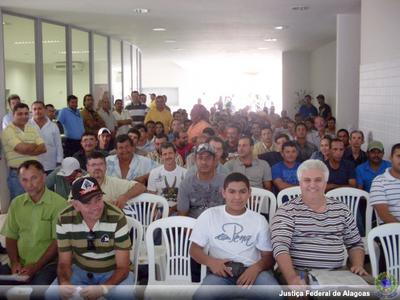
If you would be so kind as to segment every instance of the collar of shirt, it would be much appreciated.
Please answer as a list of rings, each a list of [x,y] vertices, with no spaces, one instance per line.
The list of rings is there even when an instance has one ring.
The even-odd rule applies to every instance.
[[[23,205],[28,205],[26,204],[33,205],[40,205],[46,203],[46,204],[50,204],[51,203],[49,195],[50,191],[45,186],[45,190],[40,200],[36,203],[34,203],[28,193],[25,193],[24,196]]]

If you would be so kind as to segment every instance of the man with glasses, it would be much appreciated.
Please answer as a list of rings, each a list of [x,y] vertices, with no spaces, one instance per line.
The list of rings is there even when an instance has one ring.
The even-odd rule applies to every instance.
[[[127,221],[124,215],[119,209],[103,200],[103,193],[97,180],[92,177],[84,177],[73,182],[72,193],[73,198],[72,205],[68,207],[60,214],[57,226],[57,238],[59,259],[57,273],[58,277],[46,293],[47,299],[55,299],[58,295],[63,299],[68,299],[74,296],[78,296],[84,299],[96,299],[103,297],[110,299],[133,299],[133,292],[134,276],[130,269],[130,260],[129,256],[131,245]]]

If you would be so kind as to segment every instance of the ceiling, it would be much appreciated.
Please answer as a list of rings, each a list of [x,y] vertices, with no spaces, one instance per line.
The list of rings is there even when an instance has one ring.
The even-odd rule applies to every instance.
[[[39,17],[58,22],[70,24],[128,40],[140,48],[145,58],[168,58],[219,54],[240,54],[275,51],[298,50],[309,51],[336,39],[336,15],[342,13],[360,13],[361,0],[207,0],[116,0],[112,1],[96,0],[0,0],[0,6],[4,10]],[[145,8],[149,10],[148,14],[139,15],[134,13],[135,8]],[[25,24],[27,29],[14,36],[19,38],[33,29],[30,24]],[[292,10],[293,6],[308,6],[309,10],[301,11]],[[164,27],[167,31],[159,32],[152,31],[156,27]],[[273,29],[279,24],[288,27],[283,30]],[[270,38],[276,38],[277,42],[265,42]],[[5,30],[11,25],[5,24]],[[167,39],[175,41],[167,43]]]

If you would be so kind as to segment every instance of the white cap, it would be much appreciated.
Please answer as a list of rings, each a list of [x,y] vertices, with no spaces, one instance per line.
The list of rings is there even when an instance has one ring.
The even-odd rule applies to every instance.
[[[72,157],[68,157],[62,160],[61,168],[57,174],[57,175],[64,176],[69,176],[76,170],[81,169],[79,162],[76,158]]]
[[[108,128],[104,127],[102,128],[100,128],[98,132],[98,136],[99,136],[104,133],[107,132],[109,134],[111,134],[111,132]]]

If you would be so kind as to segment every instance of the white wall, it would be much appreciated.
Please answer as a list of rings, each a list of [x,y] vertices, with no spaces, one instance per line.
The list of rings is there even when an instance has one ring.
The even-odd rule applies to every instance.
[[[326,103],[330,105],[334,116],[335,115],[336,107],[336,41],[333,41],[311,52],[310,63],[310,79],[311,85],[310,85],[314,98],[319,94],[323,94],[325,97]],[[318,103],[316,107],[318,108]]]
[[[282,99],[283,109],[286,109],[288,112],[290,117],[294,117],[295,114],[299,108],[298,104],[298,100],[295,93],[301,90],[305,90],[309,92],[311,87],[310,74],[311,71],[310,66],[311,57],[309,52],[293,51],[287,51],[283,52],[282,59]]]
[[[9,93],[12,94],[18,94],[25,103],[31,103],[36,100],[36,90],[35,73],[35,68],[34,64],[16,62],[14,61],[5,61],[6,81],[6,88],[10,90]]]
[[[371,138],[382,141],[385,146],[387,156],[392,145],[399,142],[400,122],[399,114],[400,108],[400,41],[398,37],[400,25],[400,1],[396,0],[363,0],[361,11],[361,57],[360,80],[360,106],[359,110],[360,120],[360,128],[369,134]]]

